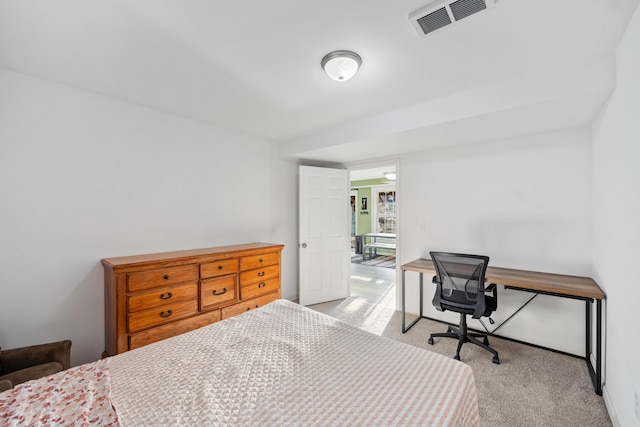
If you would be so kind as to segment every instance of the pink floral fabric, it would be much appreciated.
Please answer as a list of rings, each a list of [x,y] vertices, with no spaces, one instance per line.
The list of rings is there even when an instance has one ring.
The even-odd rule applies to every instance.
[[[108,367],[108,358],[97,362],[83,365],[43,378],[21,384],[10,390],[0,393],[0,426],[121,426],[118,416],[111,403],[110,394],[111,384]]]

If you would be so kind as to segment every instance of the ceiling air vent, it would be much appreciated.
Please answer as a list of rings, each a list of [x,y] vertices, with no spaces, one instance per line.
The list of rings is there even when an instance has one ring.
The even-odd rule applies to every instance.
[[[420,36],[425,36],[435,31],[449,26],[454,23],[477,13],[495,7],[495,0],[451,0],[446,2],[438,1],[430,4],[410,14],[409,18],[412,24]]]

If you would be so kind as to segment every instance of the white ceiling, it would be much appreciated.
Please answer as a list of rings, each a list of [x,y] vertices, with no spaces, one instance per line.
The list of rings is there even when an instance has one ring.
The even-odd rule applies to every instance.
[[[311,1],[290,0],[250,1],[226,0],[0,0],[0,67],[13,70],[280,143],[281,157],[345,162],[382,157],[451,144],[466,143],[591,123],[615,85],[614,51],[639,0],[500,0],[494,9],[476,15],[425,38],[418,37],[407,19],[409,13],[427,4],[430,0],[333,0]],[[321,70],[320,61],[327,52],[341,49],[355,50],[363,59],[362,69],[350,82],[332,82]]]

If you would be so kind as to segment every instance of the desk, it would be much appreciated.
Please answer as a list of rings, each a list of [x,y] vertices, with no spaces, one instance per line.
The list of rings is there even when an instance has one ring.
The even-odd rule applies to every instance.
[[[363,260],[366,261],[367,259],[367,255],[372,256],[372,250],[374,255],[377,255],[377,249],[383,249],[390,250],[395,252],[396,248],[395,238],[396,240],[396,234],[390,233],[368,233],[363,235]],[[367,238],[371,239],[369,243],[367,243]],[[380,241],[377,239],[381,239]]]
[[[586,361],[595,391],[598,395],[602,395],[602,368],[601,364],[602,346],[602,302],[605,298],[605,294],[591,278],[494,267],[489,266],[485,274],[485,282],[493,284],[502,285],[506,288],[529,292],[533,292],[535,295],[493,331],[490,335],[506,322],[539,294],[582,300],[586,302],[586,344],[584,361]],[[424,273],[436,275],[435,267],[430,259],[418,259],[401,266],[402,274],[402,333],[406,332],[422,318],[427,318],[423,313],[423,277]],[[406,271],[416,272],[420,274],[420,316],[405,328],[405,275]],[[591,316],[592,312],[591,304],[596,301],[596,347],[595,356],[596,363],[595,370],[590,362],[591,349]]]

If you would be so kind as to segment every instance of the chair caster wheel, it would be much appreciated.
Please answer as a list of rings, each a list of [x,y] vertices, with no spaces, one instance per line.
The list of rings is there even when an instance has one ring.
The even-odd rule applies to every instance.
[[[457,353],[454,357],[454,359],[459,361],[460,359],[459,353],[458,355]]]
[[[433,345],[434,343],[434,341],[432,337],[431,336],[428,340],[428,344]]]
[[[499,358],[498,356],[494,356],[492,362],[495,364],[500,364]]]
[[[489,345],[489,342],[488,337],[484,337],[483,343],[486,345]]]

